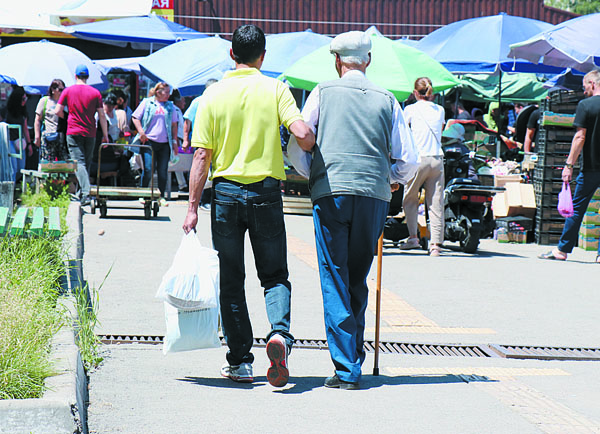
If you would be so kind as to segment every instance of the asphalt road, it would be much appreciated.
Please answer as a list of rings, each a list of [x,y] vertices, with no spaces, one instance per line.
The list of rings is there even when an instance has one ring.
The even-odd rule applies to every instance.
[[[321,385],[333,369],[327,350],[295,348],[290,357],[291,382],[282,389],[271,388],[265,377],[268,361],[263,348],[255,348],[255,384],[239,385],[218,375],[224,360],[225,348],[163,355],[160,345],[104,345],[104,363],[90,375],[89,429],[95,433],[312,432],[503,433],[600,433],[600,361],[515,360],[498,357],[477,357],[380,354],[380,376],[372,376],[373,354],[369,354],[363,368],[362,391],[327,390]],[[382,289],[382,340],[393,342],[480,345],[489,350],[488,344],[600,348],[598,264],[594,264],[595,253],[576,249],[566,263],[538,260],[537,255],[548,246],[506,244],[484,239],[477,255],[463,254],[450,242],[439,259],[418,250],[402,252],[392,247],[384,250]],[[164,309],[154,295],[181,241],[186,202],[176,200],[160,210],[158,219],[143,220],[143,210],[109,210],[106,220],[90,214],[84,216],[85,255],[83,272],[91,285],[99,289],[99,334],[164,335]],[[311,216],[286,216],[290,278],[292,285],[292,331],[297,339],[325,340],[322,309]],[[264,337],[269,330],[262,293],[253,264],[249,242],[246,247],[247,295],[255,337]],[[210,214],[201,213],[197,234],[204,245],[210,245]],[[374,296],[367,313],[367,339],[374,339]],[[375,287],[375,264],[369,282]]]

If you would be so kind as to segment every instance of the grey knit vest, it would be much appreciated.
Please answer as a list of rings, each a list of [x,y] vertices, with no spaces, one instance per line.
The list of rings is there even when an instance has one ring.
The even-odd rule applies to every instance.
[[[389,154],[391,146],[391,135],[393,119],[394,96],[389,92],[376,86],[364,77],[353,74],[334,81],[319,84],[319,121],[316,145],[314,149],[309,183],[312,201],[331,195],[353,195],[370,197],[386,201],[391,199],[389,172],[390,168]]]

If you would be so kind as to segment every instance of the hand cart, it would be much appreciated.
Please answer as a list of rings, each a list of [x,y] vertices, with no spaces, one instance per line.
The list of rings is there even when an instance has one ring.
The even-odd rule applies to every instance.
[[[150,149],[151,153],[151,168],[145,168],[145,170],[151,170],[151,175],[150,188],[144,187],[103,186],[100,186],[101,164],[101,157],[102,151],[106,146],[122,147],[125,145],[113,143],[104,143],[99,146],[98,153],[98,165],[95,190],[92,185],[90,193],[91,197],[91,208],[92,214],[95,214],[96,209],[100,209],[100,218],[106,218],[109,206],[108,199],[140,199],[141,204],[143,199],[144,218],[149,220],[151,216],[157,217],[160,208],[158,200],[160,196],[159,190],[154,188],[154,152],[151,146],[147,145],[136,145],[136,147]],[[127,206],[111,204],[110,208],[131,209],[138,209],[138,207]]]

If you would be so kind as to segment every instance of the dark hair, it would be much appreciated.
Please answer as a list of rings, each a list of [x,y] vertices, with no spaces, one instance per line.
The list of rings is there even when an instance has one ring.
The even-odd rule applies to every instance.
[[[117,104],[117,98],[114,93],[110,92],[103,98],[103,103],[106,104],[114,106],[118,105]]]
[[[235,61],[239,64],[249,64],[254,62],[262,55],[265,50],[266,41],[264,33],[260,28],[254,25],[244,25],[239,27],[234,31],[232,39],[232,49]]]
[[[48,89],[47,94],[49,96],[51,96],[53,91],[61,87],[64,89],[66,86],[63,80],[59,79],[53,79]]]
[[[117,99],[122,97],[125,102],[127,99],[125,92],[120,89],[115,89],[111,91]]]
[[[12,91],[8,99],[7,104],[7,112],[16,117],[22,116],[26,116],[26,110],[22,103],[22,99],[26,94],[24,88],[20,86],[14,86]]]

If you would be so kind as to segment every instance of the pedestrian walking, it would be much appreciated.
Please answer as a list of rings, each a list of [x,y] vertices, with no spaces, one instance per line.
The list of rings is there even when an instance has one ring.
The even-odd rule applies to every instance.
[[[105,115],[100,91],[86,84],[89,74],[88,67],[82,64],[76,67],[75,75],[76,83],[68,87],[62,92],[54,113],[62,119],[64,115],[64,106],[68,107],[67,128],[67,142],[70,158],[78,163],[76,175],[80,188],[80,199],[81,205],[90,205],[90,186],[89,173],[96,137],[96,113],[102,132],[102,143],[108,143],[107,121]]]
[[[405,118],[411,129],[420,159],[419,167],[416,175],[408,184],[404,192],[403,205],[409,234],[409,238],[399,246],[401,250],[420,249],[418,234],[418,217],[419,195],[421,187],[425,186],[425,199],[429,212],[431,238],[429,246],[429,255],[439,257],[444,237],[444,190],[445,184],[443,159],[444,155],[441,142],[442,133],[444,126],[444,111],[443,107],[433,102],[433,88],[431,80],[427,77],[421,77],[415,81],[413,94],[417,101],[404,109]]]
[[[582,152],[583,154],[581,170],[576,180],[576,185],[573,197],[573,216],[566,219],[558,245],[549,252],[540,255],[538,258],[564,261],[572,251],[578,237],[578,232],[588,205],[595,192],[600,186],[600,70],[592,70],[585,75],[583,81],[585,99],[578,103],[574,123],[576,133],[572,141],[571,148],[562,172],[562,181],[568,183],[572,181],[573,167]],[[595,261],[600,264],[600,245]]]
[[[244,25],[234,31],[230,54],[236,65],[236,69],[225,74],[223,79],[206,90],[199,103],[192,138],[192,146],[196,148],[190,176],[190,197],[188,211],[183,227],[186,233],[195,228],[198,220],[198,206],[212,161],[213,195],[211,210],[212,241],[220,259],[220,303],[223,328],[229,350],[220,374],[234,381],[250,382],[254,379],[252,365],[254,358],[252,352],[253,334],[245,297],[244,243],[245,233],[249,233],[259,279],[264,290],[266,309],[271,328],[267,338],[267,355],[271,362],[267,375],[268,383],[279,387],[287,384],[289,376],[287,357],[294,341],[290,328],[291,285],[288,278],[286,237],[280,183],[285,177],[283,158],[279,136],[279,125],[286,125],[302,145],[310,148],[314,143],[314,135],[303,121],[292,94],[285,84],[260,73],[265,53],[265,36],[261,29],[253,25]]]
[[[144,166],[142,180],[142,187],[148,187],[153,171],[152,160],[156,169],[160,194],[159,205],[167,206],[165,195],[168,173],[168,164],[172,154],[177,156],[179,147],[177,132],[178,121],[173,104],[169,99],[171,89],[170,85],[164,82],[159,82],[152,89],[148,98],[143,99],[132,115],[132,121],[138,133],[132,143],[138,142],[152,147],[152,152],[147,148],[140,148],[140,154],[143,158]]]
[[[303,110],[303,116],[313,131],[318,131],[317,143],[312,150],[313,157],[309,178],[321,288],[323,297],[325,326],[330,354],[335,368],[334,375],[325,380],[325,387],[347,389],[358,389],[365,355],[363,344],[368,291],[366,278],[371,266],[377,241],[383,229],[391,197],[391,183],[406,183],[414,175],[417,165],[417,157],[411,133],[405,121],[400,106],[391,93],[375,85],[366,78],[365,72],[371,61],[371,41],[367,33],[354,31],[340,34],[330,43],[330,52],[335,55],[335,66],[340,79],[319,84],[310,94]],[[390,167],[390,156],[397,161]],[[306,151],[311,150],[298,143]]]
[[[36,113],[34,125],[34,132],[35,136],[34,143],[40,150],[40,160],[49,161],[66,161],[68,158],[68,151],[66,145],[66,126],[60,124],[66,121],[58,117],[55,112],[56,106],[60,96],[65,88],[65,83],[60,79],[54,79],[48,89],[47,95],[41,98],[36,108]]]

